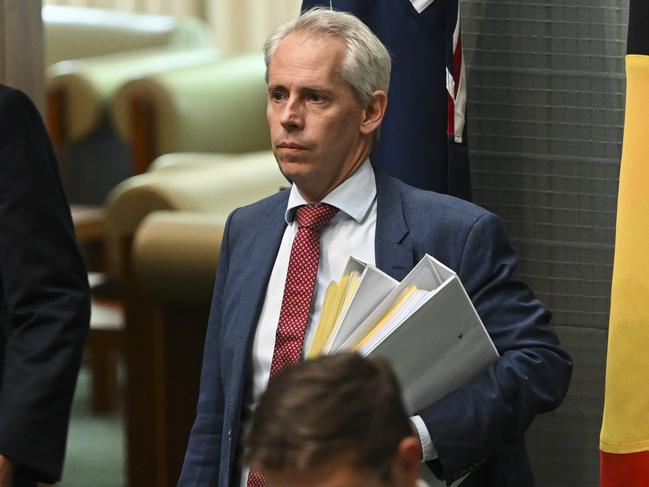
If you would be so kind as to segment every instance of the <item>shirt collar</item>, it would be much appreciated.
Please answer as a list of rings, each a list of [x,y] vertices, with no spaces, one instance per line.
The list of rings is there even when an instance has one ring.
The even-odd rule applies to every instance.
[[[320,203],[326,203],[336,207],[342,212],[348,215],[359,223],[365,218],[376,196],[376,184],[374,172],[369,159],[366,159],[359,169],[322,199]],[[288,225],[294,221],[296,207],[308,204],[305,199],[301,195],[297,186],[293,183],[290,193],[285,218]]]

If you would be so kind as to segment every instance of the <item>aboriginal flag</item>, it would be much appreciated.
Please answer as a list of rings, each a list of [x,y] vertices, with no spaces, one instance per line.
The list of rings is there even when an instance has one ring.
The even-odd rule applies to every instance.
[[[392,69],[388,108],[381,130],[381,137],[371,156],[372,162],[389,174],[411,185],[468,199],[471,193],[465,123],[466,92],[465,69],[460,31],[459,0],[303,0],[302,11],[318,5],[352,13],[372,29],[392,55]]]
[[[645,0],[631,0],[626,61],[627,86],[625,123],[618,202],[614,267],[612,287],[604,413],[600,440],[601,460],[600,478],[602,487],[622,486],[627,487],[649,486],[649,190],[647,186],[649,175],[649,3]]]

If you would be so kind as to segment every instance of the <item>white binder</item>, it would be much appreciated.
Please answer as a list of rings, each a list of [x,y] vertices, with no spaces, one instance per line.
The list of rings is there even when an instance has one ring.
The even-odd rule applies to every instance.
[[[420,289],[428,292],[425,299],[411,314],[374,335],[359,351],[362,355],[384,358],[390,362],[402,386],[404,401],[409,412],[413,414],[440,399],[447,394],[464,385],[487,368],[490,363],[498,357],[498,353],[459,279],[453,271],[427,254],[404,279],[401,283],[394,288],[338,347],[339,340],[334,340],[329,352],[352,349],[372,328],[375,323],[390,309],[409,285],[414,284]],[[360,284],[356,293],[360,302],[373,294],[369,281]],[[345,325],[347,331],[352,327],[350,319]],[[346,315],[353,309],[351,305]]]

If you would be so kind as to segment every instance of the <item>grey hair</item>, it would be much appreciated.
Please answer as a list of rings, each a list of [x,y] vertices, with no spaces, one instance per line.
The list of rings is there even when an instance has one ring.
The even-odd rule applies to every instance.
[[[266,82],[268,83],[270,62],[280,42],[292,32],[302,32],[342,39],[346,45],[346,52],[342,68],[342,76],[351,85],[359,102],[364,106],[368,104],[374,92],[378,90],[388,92],[390,78],[391,60],[389,52],[372,31],[361,21],[351,14],[332,10],[320,7],[315,7],[305,12],[295,20],[283,25],[266,42],[263,49],[266,68]]]

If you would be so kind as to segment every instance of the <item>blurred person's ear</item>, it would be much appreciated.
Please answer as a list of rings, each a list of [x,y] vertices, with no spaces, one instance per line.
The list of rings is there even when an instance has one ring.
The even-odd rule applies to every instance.
[[[393,467],[392,472],[396,481],[395,486],[402,487],[416,487],[418,481],[420,477],[422,452],[421,449],[421,444],[418,437],[414,436],[408,436],[402,439],[399,444],[393,460]]]

